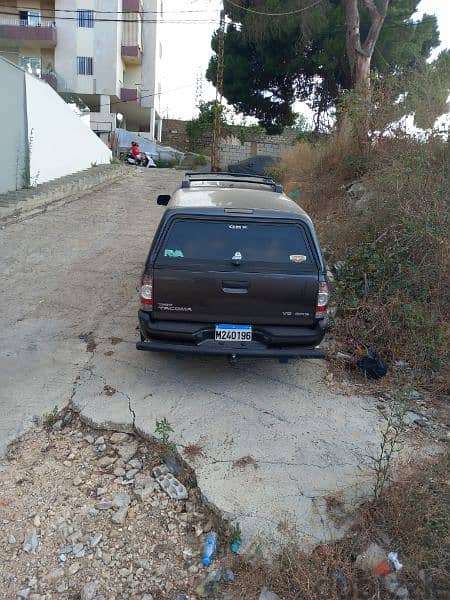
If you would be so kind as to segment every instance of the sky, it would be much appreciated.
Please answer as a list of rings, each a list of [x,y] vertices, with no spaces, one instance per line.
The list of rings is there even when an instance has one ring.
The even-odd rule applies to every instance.
[[[205,80],[204,76],[211,54],[211,37],[218,25],[221,0],[164,0],[164,22],[160,25],[163,48],[163,69],[161,105],[163,116],[172,118],[191,119],[196,113],[199,82],[201,89],[201,99],[206,100],[215,99],[215,88]],[[435,51],[434,56],[442,49],[450,47],[450,0],[422,0],[416,15],[418,19],[424,13],[437,15],[441,42],[441,48]],[[308,109],[304,105],[295,108],[308,115]]]

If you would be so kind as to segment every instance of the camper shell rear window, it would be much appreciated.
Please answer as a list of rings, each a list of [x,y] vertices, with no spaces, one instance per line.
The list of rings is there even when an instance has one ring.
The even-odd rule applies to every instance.
[[[241,220],[220,220],[176,219],[170,226],[159,248],[156,261],[156,266],[184,267],[189,265],[211,263],[228,267],[239,262],[243,265],[262,268],[274,265],[284,270],[301,272],[310,271],[317,268],[304,227],[300,224],[279,222],[269,223]]]

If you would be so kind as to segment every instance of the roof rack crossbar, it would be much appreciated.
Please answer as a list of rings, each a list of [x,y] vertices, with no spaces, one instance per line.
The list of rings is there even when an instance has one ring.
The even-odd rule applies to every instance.
[[[245,174],[239,175],[231,173],[222,173],[218,172],[214,173],[208,172],[203,173],[197,172],[190,173],[186,173],[183,181],[181,187],[186,188],[190,187],[191,181],[200,181],[211,182],[218,181],[254,184],[271,186],[274,192],[281,193],[283,192],[282,186],[276,183],[273,178],[249,174]],[[194,179],[196,175],[201,176],[197,179]],[[228,178],[223,178],[224,174]]]
[[[210,176],[215,176],[218,180],[221,176],[232,177],[236,178],[242,175],[246,177],[268,180],[273,181],[273,178],[269,176],[259,175],[248,173],[243,173],[221,172],[214,172],[209,171],[209,172],[185,172],[185,178],[189,178],[199,176],[209,175]]]

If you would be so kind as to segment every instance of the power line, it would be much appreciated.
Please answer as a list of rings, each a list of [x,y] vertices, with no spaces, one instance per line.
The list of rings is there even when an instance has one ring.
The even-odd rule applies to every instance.
[[[231,5],[244,11],[254,14],[265,16],[286,16],[298,14],[316,6],[324,0],[318,0],[310,5],[302,8],[287,12],[279,13],[281,12],[271,13],[258,11],[239,5],[232,0],[225,0]],[[405,23],[401,23],[394,25],[384,24],[382,30],[391,29],[395,29],[405,27],[412,27],[436,20],[436,15],[428,15],[428,18],[422,18],[422,20]],[[334,28],[333,31],[345,31],[347,27],[343,26]]]
[[[186,10],[168,11],[164,9],[163,13],[160,11],[126,11],[102,10],[92,9],[93,13],[110,14],[127,14],[135,12],[139,12],[141,14],[189,14],[210,12],[217,12],[217,9],[211,8],[206,8],[202,10]],[[27,10],[34,11],[61,12],[76,13],[80,10],[85,10],[74,8],[70,9],[58,8],[49,8],[41,7],[41,8],[22,6],[22,5],[16,9],[19,11],[25,11]],[[14,15],[17,13],[10,13]],[[10,8],[16,8],[15,6]]]
[[[166,24],[191,24],[195,25],[200,24],[212,24],[218,22],[213,19],[197,19],[193,20],[181,19],[166,20],[158,19],[145,19],[140,18],[136,19],[128,19],[120,18],[116,19],[112,18],[111,19],[103,18],[95,18],[94,22],[130,23],[143,23]],[[50,20],[56,23],[61,20],[74,21],[78,21],[78,15],[73,17],[65,16],[60,16],[52,17],[44,16],[43,18]],[[10,13],[11,12],[0,11],[0,15],[9,16],[7,17],[17,18],[17,15]],[[36,27],[36,25],[30,25],[30,27]]]
[[[179,90],[189,88],[194,86],[196,84],[193,83],[163,92],[145,95],[140,96],[140,100],[147,98],[163,95],[169,94]],[[129,99],[131,100],[120,100],[98,105],[99,108],[109,106],[131,102],[136,102],[136,100]],[[77,92],[72,92],[68,91],[60,93],[68,93],[77,95]]]
[[[250,13],[263,16],[288,16],[292,15],[299,14],[312,8],[321,3],[324,0],[317,0],[311,4],[302,8],[286,12],[271,12],[273,13],[259,11],[246,7],[240,5],[236,3],[231,0],[225,0],[230,4],[235,7]]]
[[[213,24],[218,22],[214,19],[199,19],[193,20],[179,19],[175,20],[147,19],[115,19],[95,18],[94,22],[130,23],[142,23],[165,24],[188,24],[192,25]],[[422,20],[396,24],[385,23],[381,31],[387,30],[398,29],[410,27],[415,27],[436,20],[436,15],[428,15],[427,18],[422,18]],[[60,20],[78,21],[78,16],[72,17],[68,17],[58,16],[53,19],[43,16],[47,19],[52,20],[56,23]],[[15,14],[8,12],[0,11],[0,15],[11,17],[16,17]],[[331,31],[345,31],[345,26],[336,27]],[[281,16],[289,13],[274,13],[277,15]],[[316,4],[323,1],[324,0],[318,0]],[[269,13],[260,13],[265,14],[269,15]],[[243,7],[238,7],[245,10]],[[308,7],[311,8],[312,4]]]

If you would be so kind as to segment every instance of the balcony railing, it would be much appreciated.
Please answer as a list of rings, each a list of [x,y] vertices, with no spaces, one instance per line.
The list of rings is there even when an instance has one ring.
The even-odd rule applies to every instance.
[[[141,1],[142,0],[123,0],[122,5],[122,10],[125,12],[133,12],[142,13],[143,11],[143,5]]]
[[[125,63],[131,64],[135,64],[142,65],[142,51],[140,47],[136,45],[122,45],[121,50],[121,56]]]
[[[141,97],[140,90],[136,88],[122,88],[121,91],[121,95],[120,97],[122,101],[130,102],[135,101],[139,103],[140,103]]]
[[[2,15],[0,18],[0,38],[4,44],[10,45],[18,40],[26,43],[32,46],[44,48],[56,46],[57,40],[57,32],[54,20],[37,16],[30,17],[23,19],[17,16]]]
[[[0,26],[5,25],[15,26],[19,27],[36,28],[55,28],[56,26],[55,20],[40,17],[36,16],[29,17],[28,19],[22,19],[14,15],[9,16],[7,15],[0,15]]]

